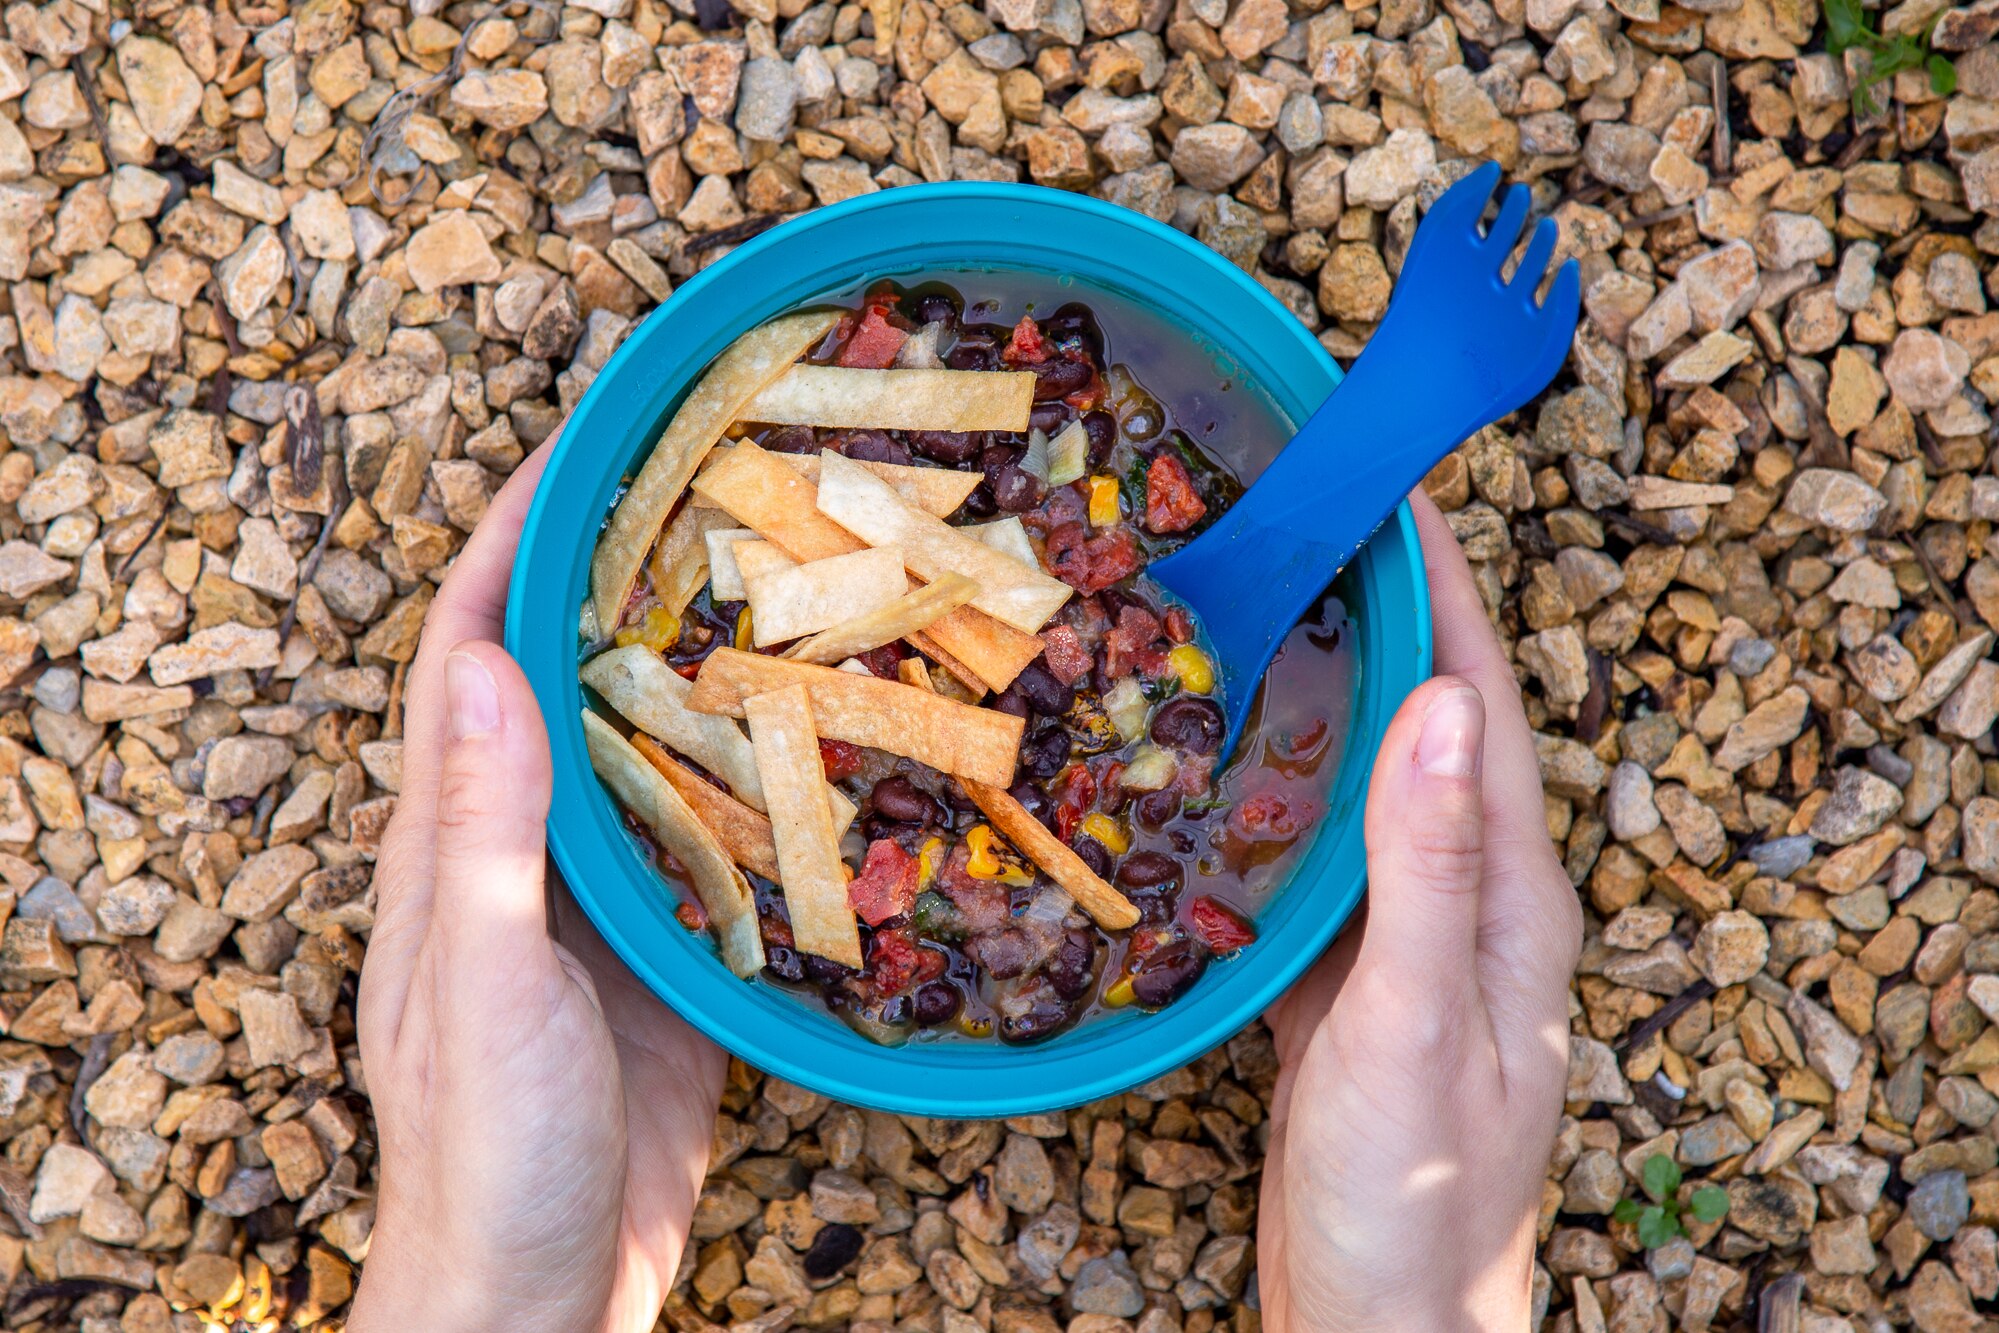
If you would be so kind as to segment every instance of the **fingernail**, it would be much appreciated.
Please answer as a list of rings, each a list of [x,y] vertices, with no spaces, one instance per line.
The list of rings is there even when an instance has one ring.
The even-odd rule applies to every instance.
[[[489,733],[498,727],[500,719],[496,685],[487,669],[477,658],[467,653],[453,652],[447,657],[445,667],[445,688],[450,732],[454,739],[463,740]]]
[[[1483,737],[1483,719],[1481,702],[1476,692],[1469,688],[1456,688],[1442,695],[1432,703],[1424,719],[1417,749],[1417,762],[1424,772],[1434,776],[1460,778],[1472,776],[1478,771]]]

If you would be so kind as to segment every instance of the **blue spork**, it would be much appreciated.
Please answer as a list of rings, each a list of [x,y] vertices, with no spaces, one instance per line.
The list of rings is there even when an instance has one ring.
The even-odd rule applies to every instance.
[[[1341,383],[1249,490],[1194,542],[1149,567],[1148,574],[1192,607],[1214,648],[1228,717],[1223,756],[1233,751],[1266,669],[1291,628],[1428,471],[1459,442],[1528,401],[1548,385],[1566,358],[1578,316],[1580,279],[1574,260],[1563,263],[1544,303],[1534,299],[1557,242],[1553,221],[1541,220],[1510,282],[1501,273],[1529,212],[1529,191],[1522,184],[1511,187],[1495,221],[1482,234],[1478,224],[1502,173],[1488,162],[1442,194],[1414,234],[1387,313]]]

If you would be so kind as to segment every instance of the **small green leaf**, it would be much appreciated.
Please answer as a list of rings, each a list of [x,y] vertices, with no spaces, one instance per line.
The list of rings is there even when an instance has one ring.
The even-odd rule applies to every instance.
[[[1828,26],[1826,51],[1836,57],[1849,47],[1860,43],[1868,33],[1865,16],[1859,0],[1825,0],[1824,11]]]
[[[1662,1207],[1654,1206],[1643,1210],[1637,1225],[1639,1242],[1647,1249],[1655,1249],[1667,1244],[1681,1234],[1681,1228],[1677,1218],[1669,1214]]]
[[[1725,1189],[1712,1185],[1706,1185],[1694,1191],[1690,1200],[1690,1206],[1693,1216],[1702,1223],[1718,1222],[1727,1213],[1729,1206],[1729,1197]]]
[[[1641,1212],[1640,1205],[1634,1200],[1626,1198],[1618,1201],[1613,1211],[1613,1219],[1619,1222],[1628,1224],[1638,1222]]]
[[[1681,1170],[1670,1157],[1662,1153],[1656,1153],[1646,1160],[1642,1169],[1641,1182],[1645,1191],[1656,1201],[1663,1201],[1672,1195],[1680,1185],[1682,1177]]]
[[[1948,96],[1957,89],[1957,76],[1953,62],[1942,54],[1932,53],[1928,58],[1926,64],[1930,77],[1932,91],[1941,96]]]

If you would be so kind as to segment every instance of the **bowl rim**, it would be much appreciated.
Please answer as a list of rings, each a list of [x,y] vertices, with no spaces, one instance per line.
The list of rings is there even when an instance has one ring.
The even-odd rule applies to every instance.
[[[1364,849],[1343,883],[1324,886],[1327,859],[1356,860],[1345,844],[1357,836],[1371,759],[1356,753],[1376,740],[1380,728],[1363,729],[1362,702],[1372,698],[1380,726],[1432,667],[1429,590],[1412,514],[1404,501],[1391,520],[1409,585],[1396,619],[1407,618],[1415,652],[1385,659],[1392,680],[1370,681],[1366,628],[1391,607],[1348,605],[1362,628],[1347,746],[1333,789],[1351,798],[1321,815],[1303,853],[1269,894],[1260,921],[1280,902],[1325,889],[1324,920],[1298,924],[1292,951],[1227,965],[1233,982],[1211,987],[1212,970],[1192,992],[1161,1013],[1113,1015],[1030,1046],[961,1042],[879,1047],[823,1013],[799,1022],[801,998],[771,986],[748,987],[722,967],[709,940],[676,927],[664,955],[633,938],[640,930],[602,900],[596,877],[644,878],[662,900],[657,872],[637,858],[610,799],[591,771],[574,722],[549,727],[556,780],[547,826],[550,854],[592,925],[644,986],[707,1037],[764,1072],[849,1103],[893,1112],[961,1117],[1006,1117],[1077,1105],[1129,1089],[1190,1062],[1235,1037],[1303,974],[1349,919],[1366,886]],[[523,527],[508,596],[504,641],[528,675],[546,719],[568,713],[584,699],[575,674],[574,625],[579,604],[535,596],[574,582],[619,479],[656,436],[663,419],[633,420],[649,401],[671,413],[696,373],[729,341],[763,318],[814,299],[792,300],[756,315],[756,297],[736,298],[718,327],[681,336],[706,342],[671,349],[676,368],[693,367],[664,393],[615,392],[640,378],[676,314],[780,248],[805,246],[821,231],[867,215],[942,203],[1067,210],[1100,225],[1134,230],[1201,266],[1203,282],[1227,284],[1296,344],[1291,350],[1336,386],[1342,373],[1316,337],[1269,292],[1226,258],[1151,217],[1088,196],[1012,182],[949,182],[907,186],[860,196],[787,219],[706,267],[633,328],[584,393],[559,436]],[[585,546],[551,562],[539,538],[570,498],[595,486],[606,500],[584,524]],[[928,1085],[1010,1072],[1022,1076],[975,1099]],[[895,267],[864,258],[819,283],[828,292]],[[927,271],[1039,269],[972,258],[922,264]],[[1372,543],[1343,574],[1373,601]],[[1281,399],[1291,386],[1271,384],[1237,365],[1284,417],[1298,417]],[[1092,277],[1078,285],[1148,304]],[[600,448],[604,418],[625,437]],[[1230,330],[1217,336],[1274,356]],[[546,637],[552,629],[563,646],[552,664]],[[889,1080],[864,1076],[869,1065],[887,1068]],[[1029,1067],[1061,1076],[1026,1079]],[[569,785],[580,755],[583,783]],[[1357,783],[1346,772],[1365,758]]]

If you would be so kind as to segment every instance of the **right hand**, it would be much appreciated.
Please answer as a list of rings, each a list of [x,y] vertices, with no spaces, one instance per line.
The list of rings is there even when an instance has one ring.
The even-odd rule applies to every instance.
[[[1421,492],[1412,497],[1430,575],[1438,676],[1411,694],[1392,723],[1376,759],[1366,815],[1369,892],[1365,927],[1349,930],[1268,1016],[1281,1062],[1259,1213],[1259,1281],[1265,1326],[1275,1333],[1309,1330],[1527,1329],[1541,1181],[1561,1111],[1568,1052],[1567,985],[1582,939],[1580,906],[1546,832],[1538,763],[1516,680],[1490,628],[1463,555],[1441,515]]]

